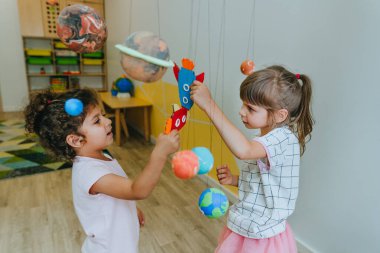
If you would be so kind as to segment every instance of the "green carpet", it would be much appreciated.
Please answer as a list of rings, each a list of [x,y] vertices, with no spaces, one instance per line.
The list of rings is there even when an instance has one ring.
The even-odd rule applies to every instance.
[[[56,161],[45,153],[44,149],[38,144],[38,138],[34,135],[26,135],[24,128],[24,121],[17,119],[0,121],[0,179],[17,177],[20,176],[53,171],[69,168],[71,168],[71,163]]]

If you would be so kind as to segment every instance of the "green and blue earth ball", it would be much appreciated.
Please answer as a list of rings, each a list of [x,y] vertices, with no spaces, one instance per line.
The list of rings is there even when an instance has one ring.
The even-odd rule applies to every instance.
[[[211,218],[219,218],[223,216],[224,216],[228,209],[229,205],[228,199],[224,192],[216,188],[207,188],[207,189],[203,191],[199,198],[198,205],[200,210],[206,217]]]

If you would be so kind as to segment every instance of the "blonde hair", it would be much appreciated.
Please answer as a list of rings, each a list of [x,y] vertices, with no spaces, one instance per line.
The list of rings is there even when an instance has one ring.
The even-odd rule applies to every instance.
[[[283,125],[288,125],[293,132],[297,134],[301,149],[301,156],[304,152],[306,142],[310,140],[314,122],[311,113],[311,98],[312,94],[311,81],[308,76],[301,74],[294,74],[283,67],[275,65],[259,71],[255,72],[247,77],[242,83],[240,87],[240,96],[242,100],[251,104],[263,107],[268,111],[268,120],[270,127],[274,128]],[[274,117],[274,113],[281,109],[286,109],[288,112],[288,117],[281,124],[276,124]]]

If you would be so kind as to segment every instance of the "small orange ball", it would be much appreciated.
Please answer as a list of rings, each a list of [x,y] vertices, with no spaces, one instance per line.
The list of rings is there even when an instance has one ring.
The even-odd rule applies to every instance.
[[[52,5],[58,5],[59,3],[59,1],[57,0],[47,0],[47,4]]]
[[[197,155],[193,152],[189,150],[183,150],[185,151],[180,151],[176,153],[173,157],[172,162],[172,168],[174,173],[178,178],[183,179],[188,179],[193,177],[198,173],[199,167],[199,163]]]
[[[251,60],[246,60],[244,61],[243,61],[240,67],[241,72],[245,75],[249,75],[253,73],[254,71],[255,65],[253,61]]]

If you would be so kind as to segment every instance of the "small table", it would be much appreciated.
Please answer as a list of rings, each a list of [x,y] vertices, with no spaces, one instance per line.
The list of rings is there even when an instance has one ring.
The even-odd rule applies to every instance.
[[[128,138],[128,131],[125,119],[124,114],[120,114],[120,109],[143,108],[144,110],[144,136],[146,141],[150,141],[150,123],[149,110],[152,106],[152,103],[142,99],[134,97],[126,98],[121,98],[114,96],[112,96],[110,92],[98,92],[99,95],[103,103],[113,110],[115,111],[115,124],[116,144],[120,146],[121,142],[121,125],[123,126],[123,130]]]

